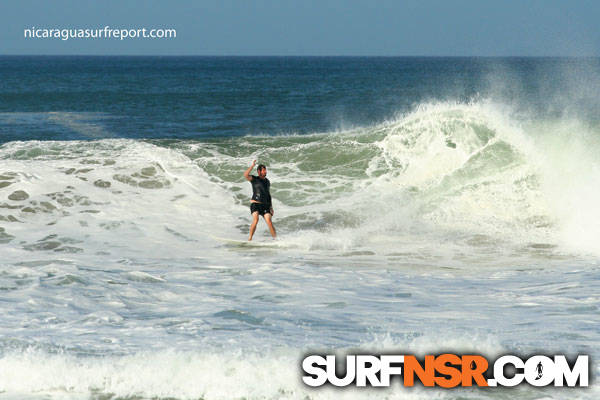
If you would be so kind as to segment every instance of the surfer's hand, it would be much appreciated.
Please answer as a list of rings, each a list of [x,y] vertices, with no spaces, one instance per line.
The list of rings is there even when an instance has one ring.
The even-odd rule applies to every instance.
[[[253,160],[252,165],[253,168],[256,164],[256,160]]]
[[[271,206],[270,211],[270,213],[273,217],[274,213],[273,209]]]

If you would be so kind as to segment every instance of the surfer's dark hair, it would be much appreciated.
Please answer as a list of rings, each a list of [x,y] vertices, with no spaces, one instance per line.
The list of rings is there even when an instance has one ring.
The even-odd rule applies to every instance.
[[[266,168],[266,166],[262,164],[260,164],[259,166],[258,164],[257,171],[259,172],[264,169]]]

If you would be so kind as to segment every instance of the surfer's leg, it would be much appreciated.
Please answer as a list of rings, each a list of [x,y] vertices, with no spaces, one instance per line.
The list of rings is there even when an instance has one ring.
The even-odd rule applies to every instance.
[[[271,234],[273,238],[276,238],[276,232],[271,220],[272,217],[270,213],[265,213],[263,217],[264,217],[265,221],[267,224],[269,228]]]
[[[250,231],[248,241],[251,241],[256,229],[257,224],[259,219],[259,213],[258,211],[255,211],[252,213],[252,217],[253,219],[250,227]]]

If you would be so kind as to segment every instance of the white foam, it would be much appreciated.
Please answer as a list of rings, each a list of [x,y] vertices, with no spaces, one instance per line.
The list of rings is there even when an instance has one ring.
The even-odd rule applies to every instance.
[[[455,395],[444,390],[416,388],[408,389],[396,385],[389,389],[349,389],[341,390],[326,388],[316,390],[303,385],[301,380],[302,372],[300,368],[303,351],[286,348],[259,351],[230,349],[199,351],[162,350],[122,356],[80,357],[67,354],[52,354],[31,348],[25,351],[5,354],[0,360],[0,390],[6,395],[41,395],[53,398],[87,398],[90,394],[103,395],[109,394],[120,397],[195,399],[215,400],[237,398],[257,399],[274,398],[302,399],[307,397],[317,399],[359,398],[363,399],[386,398],[451,398]],[[362,345],[362,349],[370,348],[375,353],[393,349],[411,349],[415,355],[424,354],[448,345],[457,349],[473,349],[473,338],[432,339],[420,338],[398,342],[387,336]],[[502,348],[491,340],[484,350],[479,344],[478,350],[497,352]],[[338,349],[339,354],[352,351]]]
[[[7,195],[18,190],[25,191],[29,197],[23,201],[7,201],[12,206],[31,207],[35,212],[19,209],[7,209],[6,214],[11,214],[23,223],[13,223],[6,229],[17,237],[16,241],[24,241],[41,249],[39,242],[52,235],[60,242],[70,238],[72,247],[78,247],[90,252],[107,251],[117,247],[123,256],[125,248],[135,252],[160,252],[156,245],[176,242],[183,252],[187,242],[189,250],[193,251],[192,243],[208,231],[205,222],[219,212],[223,221],[230,226],[234,223],[227,209],[235,204],[224,189],[210,181],[209,177],[186,157],[175,151],[140,142],[128,140],[104,140],[97,142],[13,142],[3,146],[1,150],[4,171],[16,173],[15,182],[3,190]],[[39,149],[32,159],[22,160],[16,159],[22,150],[31,151],[32,145]]]
[[[552,123],[533,125],[530,129],[536,133],[538,149],[535,159],[540,166],[543,193],[549,200],[551,210],[558,220],[562,242],[575,251],[591,252],[600,256],[600,243],[596,240],[600,235],[600,190],[597,185],[600,180],[600,165],[596,156],[600,150],[600,143],[597,132],[576,120],[559,120]]]
[[[234,398],[257,399],[273,398],[326,400],[331,399],[450,399],[485,395],[493,396],[506,394],[505,389],[489,389],[485,394],[476,388],[458,388],[452,390],[420,387],[406,388],[395,382],[388,388],[367,389],[323,387],[315,390],[302,384],[301,360],[307,354],[355,354],[353,349],[319,349],[301,351],[289,348],[279,348],[266,351],[239,350],[228,348],[201,351],[180,351],[171,349],[120,356],[80,357],[62,353],[52,354],[30,348],[22,352],[5,353],[0,359],[0,398],[29,398],[76,399],[100,396],[189,399],[222,400]],[[359,352],[378,354],[414,354],[419,357],[450,349],[456,354],[482,354],[491,360],[508,351],[493,337],[457,335],[453,337],[438,337],[430,335],[400,340],[385,335],[360,345]],[[522,387],[510,390],[526,397],[543,395],[561,398],[566,392],[551,388],[541,390]],[[569,394],[584,399],[594,399],[599,389],[586,389],[569,389]]]

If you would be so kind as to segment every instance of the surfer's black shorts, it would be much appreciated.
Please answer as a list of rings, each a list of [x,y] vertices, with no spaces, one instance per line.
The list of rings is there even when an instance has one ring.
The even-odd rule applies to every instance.
[[[250,208],[251,215],[252,214],[257,211],[258,211],[259,215],[264,216],[264,214],[268,213],[269,214],[271,213],[270,209],[272,205],[269,205],[261,203],[251,203]]]

